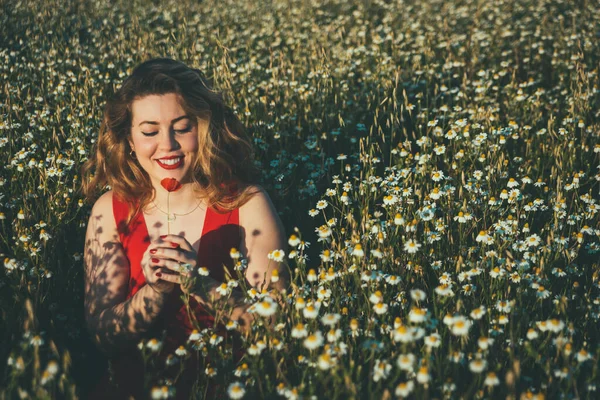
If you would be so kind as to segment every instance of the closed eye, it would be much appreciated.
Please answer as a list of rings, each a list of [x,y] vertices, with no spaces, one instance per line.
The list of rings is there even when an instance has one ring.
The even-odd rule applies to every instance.
[[[191,129],[191,127],[187,126],[189,127],[187,127],[182,130],[175,130],[176,133],[180,133],[180,134],[189,132]]]
[[[191,129],[191,127],[187,127],[181,130],[175,130],[173,131],[179,134],[183,134],[189,132]],[[142,132],[143,135],[148,136],[154,136],[159,132]]]

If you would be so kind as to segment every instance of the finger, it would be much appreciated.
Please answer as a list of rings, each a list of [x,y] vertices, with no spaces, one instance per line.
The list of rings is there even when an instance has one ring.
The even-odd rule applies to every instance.
[[[155,252],[151,253],[152,258],[171,259],[180,262],[187,262],[188,257],[186,255],[183,251],[171,248],[158,247]]]
[[[147,253],[148,251],[151,255],[153,254],[157,251],[159,244],[158,242],[151,242],[147,248]]]
[[[179,248],[181,244],[169,240],[165,238],[169,235],[164,235],[156,239],[151,239],[150,242],[148,249],[155,249],[163,247],[166,248]]]
[[[153,261],[158,261],[154,265],[160,266],[168,270],[179,273],[191,275],[196,269],[197,264],[195,260],[191,260],[187,258],[183,257],[178,260],[172,259],[161,258],[150,260]]]
[[[171,234],[167,234],[169,235],[164,235],[160,236],[160,239],[164,242],[169,242],[173,243],[178,244],[180,248],[187,250],[192,250],[193,248],[192,246],[183,236]]]
[[[159,257],[154,256],[156,255],[151,255],[150,260],[150,264],[148,265],[152,268],[155,268],[161,266],[163,266],[166,260]]]
[[[157,272],[155,275],[157,279],[157,281],[161,281],[160,280],[173,283],[180,284],[180,279],[179,275],[171,274],[163,272]]]

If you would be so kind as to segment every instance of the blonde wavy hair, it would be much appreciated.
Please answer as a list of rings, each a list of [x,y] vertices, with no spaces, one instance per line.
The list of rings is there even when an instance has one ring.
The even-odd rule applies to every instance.
[[[94,155],[81,167],[82,190],[88,202],[93,202],[106,185],[110,185],[115,195],[129,204],[129,217],[127,223],[153,200],[154,190],[148,175],[136,160],[130,156],[131,148],[128,140],[131,136],[132,114],[132,102],[149,95],[176,94],[187,115],[196,120],[198,128],[199,149],[192,171],[192,179],[201,189],[200,194],[216,212],[228,212],[243,205],[255,192],[251,185],[257,183],[258,170],[254,163],[254,152],[250,138],[246,133],[243,125],[229,106],[225,105],[222,94],[213,90],[211,85],[200,70],[191,68],[181,62],[166,58],[155,58],[138,65],[106,103]]]

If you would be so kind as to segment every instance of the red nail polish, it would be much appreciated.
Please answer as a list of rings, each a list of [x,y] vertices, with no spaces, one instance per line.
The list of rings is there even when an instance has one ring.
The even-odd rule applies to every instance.
[[[160,238],[162,239],[166,238],[167,235],[161,235]]]
[[[151,259],[152,263],[159,263],[160,261],[160,260],[156,258],[153,258]]]
[[[158,273],[157,271],[156,276],[160,278],[162,275],[159,271]]]
[[[171,246],[174,248],[178,248],[179,246],[179,244],[175,243],[171,243]]]
[[[152,249],[149,251],[151,254],[155,254],[157,251],[157,249]]]

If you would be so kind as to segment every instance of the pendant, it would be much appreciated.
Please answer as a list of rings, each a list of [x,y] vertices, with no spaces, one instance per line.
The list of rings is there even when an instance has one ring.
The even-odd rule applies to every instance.
[[[169,214],[167,219],[169,220],[167,221],[171,221],[171,222],[176,220],[176,215],[174,214]]]

